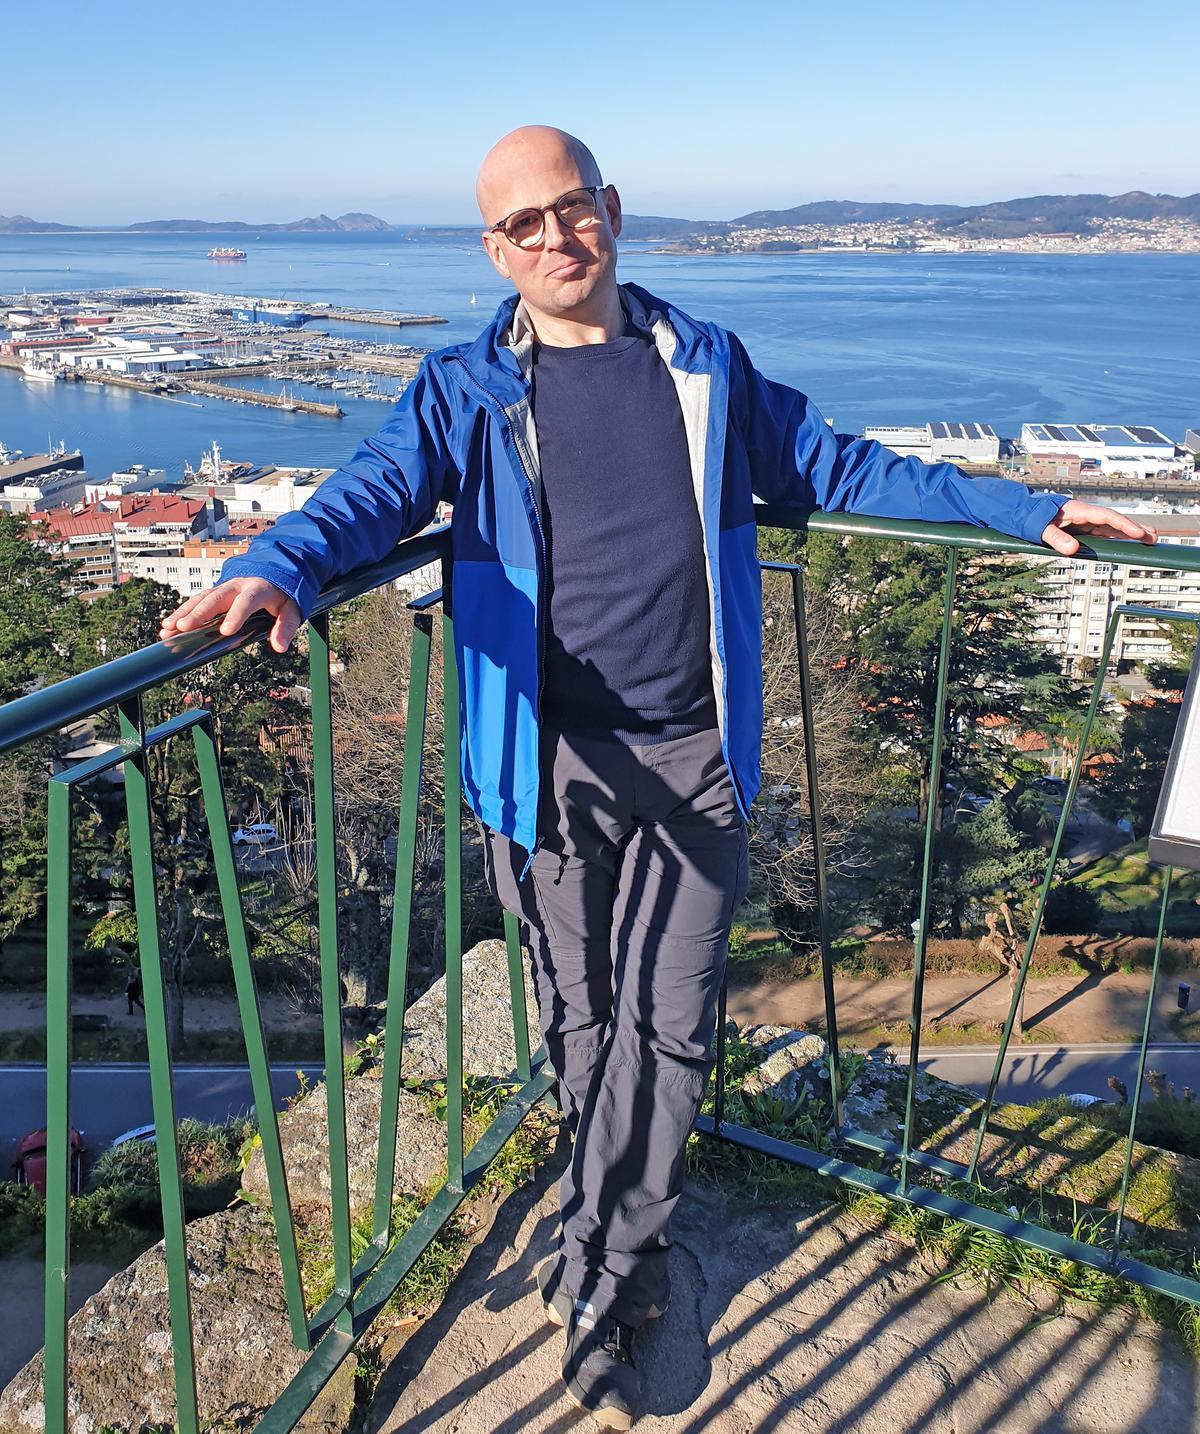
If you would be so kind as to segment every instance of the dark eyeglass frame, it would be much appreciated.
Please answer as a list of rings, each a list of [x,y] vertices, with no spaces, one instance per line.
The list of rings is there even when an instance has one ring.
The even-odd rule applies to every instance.
[[[543,240],[545,233],[545,215],[552,210],[565,228],[576,231],[597,217],[599,206],[597,199],[599,192],[608,187],[605,185],[575,186],[558,197],[554,202],[545,206],[527,206],[513,212],[489,228],[489,232],[500,232],[515,247],[526,249],[534,247]],[[573,195],[589,193],[593,204],[592,214],[579,225],[569,224],[559,210],[559,206]],[[538,214],[539,226],[535,235],[524,243],[514,239],[508,231],[508,226],[517,219],[530,214]]]

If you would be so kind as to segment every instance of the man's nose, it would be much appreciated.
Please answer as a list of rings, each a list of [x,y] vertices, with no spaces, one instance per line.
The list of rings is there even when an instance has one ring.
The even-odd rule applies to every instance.
[[[574,236],[574,231],[562,223],[555,210],[551,209],[544,214],[544,247],[553,250],[561,250],[569,245]]]

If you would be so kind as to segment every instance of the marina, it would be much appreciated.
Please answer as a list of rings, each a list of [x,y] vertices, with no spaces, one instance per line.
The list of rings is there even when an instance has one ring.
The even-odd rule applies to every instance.
[[[183,404],[193,403],[186,395],[338,420],[347,412],[335,396],[392,403],[415,373],[422,353],[408,346],[340,336],[303,328],[317,314],[283,300],[242,300],[202,291],[104,289],[80,293],[55,292],[0,296],[0,320],[9,330],[0,345],[0,365],[32,384],[97,383]],[[357,308],[335,311],[326,303],[311,307],[380,328],[410,322],[439,322],[437,315],[416,316]],[[300,392],[268,387],[266,381],[304,385]],[[210,257],[234,258],[214,250]],[[229,382],[250,379],[250,386]]]

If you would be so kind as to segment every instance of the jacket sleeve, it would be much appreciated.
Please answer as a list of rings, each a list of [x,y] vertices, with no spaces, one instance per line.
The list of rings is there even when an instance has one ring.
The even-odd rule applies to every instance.
[[[219,581],[250,575],[268,580],[294,598],[303,618],[308,617],[322,588],[339,575],[386,557],[399,542],[431,523],[439,500],[453,501],[460,474],[452,453],[451,406],[444,379],[427,357],[378,433],[361,443],[349,461],[324,481],[299,510],[282,515],[270,529],[253,540],[245,554],[232,556],[223,563]]]
[[[1026,486],[1012,480],[969,476],[950,463],[928,464],[916,457],[900,457],[876,441],[835,433],[805,394],[766,378],[754,368],[738,338],[730,334],[732,419],[740,426],[750,455],[752,488],[756,496],[768,503],[894,518],[986,526],[1035,544],[1067,499],[1060,494],[1033,494]]]

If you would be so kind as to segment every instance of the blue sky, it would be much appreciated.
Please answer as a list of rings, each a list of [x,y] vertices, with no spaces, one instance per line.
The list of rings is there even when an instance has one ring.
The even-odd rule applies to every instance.
[[[715,218],[829,197],[972,203],[1041,192],[1200,191],[1200,88],[1194,63],[1200,39],[1200,6],[1161,0],[930,3],[926,0],[723,0],[612,0],[605,6],[536,0],[318,4],[310,0],[213,0],[171,5],[155,0],[45,0],[39,5],[7,5],[2,26],[9,98],[0,148],[0,212],[72,223],[186,216],[274,221],[362,208],[394,222],[474,222],[473,177],[491,140],[520,122],[554,122],[584,137],[631,212]]]

